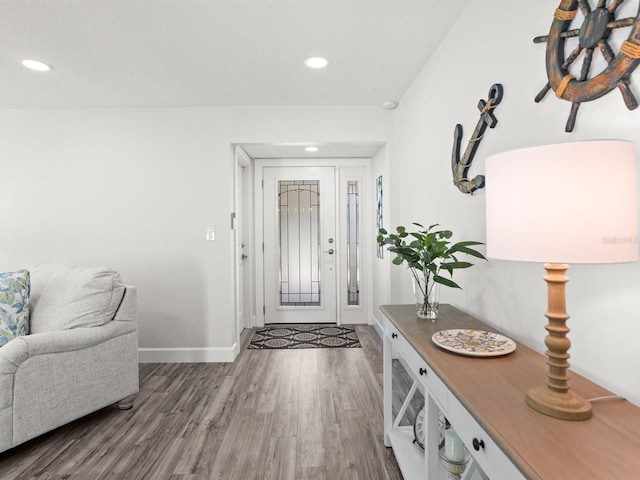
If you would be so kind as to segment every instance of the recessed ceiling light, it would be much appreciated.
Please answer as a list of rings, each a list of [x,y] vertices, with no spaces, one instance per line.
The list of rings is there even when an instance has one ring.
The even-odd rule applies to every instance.
[[[26,59],[22,61],[23,66],[32,70],[43,72],[49,71],[53,68],[51,66],[42,62],[34,60],[28,59]]]
[[[305,148],[306,153],[307,152],[316,152],[318,151],[318,147],[313,146],[309,146]]]
[[[328,60],[322,57],[313,57],[305,59],[305,64],[310,68],[318,69],[326,67],[328,64]]]

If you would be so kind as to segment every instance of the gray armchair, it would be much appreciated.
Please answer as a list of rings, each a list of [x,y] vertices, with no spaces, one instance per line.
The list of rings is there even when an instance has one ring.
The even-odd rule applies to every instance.
[[[117,273],[107,269],[87,269],[76,267],[45,265],[31,269],[31,334],[15,338],[0,348],[0,452],[8,449],[106,406],[119,402],[121,408],[131,408],[138,389],[137,293],[135,287],[123,285]]]

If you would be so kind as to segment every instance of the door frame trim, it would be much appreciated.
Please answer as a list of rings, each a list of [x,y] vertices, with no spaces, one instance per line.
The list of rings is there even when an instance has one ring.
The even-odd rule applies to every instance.
[[[255,327],[263,327],[265,318],[264,311],[265,300],[264,293],[264,253],[263,249],[264,237],[263,198],[263,168],[268,167],[334,167],[336,171],[335,181],[336,185],[336,195],[339,195],[339,167],[356,166],[370,167],[370,158],[285,158],[283,159],[255,159],[254,164],[254,215],[255,223],[254,227],[255,277]],[[342,325],[342,296],[339,271],[336,283],[336,320],[338,325]],[[341,235],[340,228],[336,228],[336,244],[341,244]],[[338,258],[335,264],[339,265]]]
[[[247,299],[249,304],[249,312],[244,311],[244,328],[250,328],[254,325],[247,325],[247,320],[252,324],[254,307],[254,296],[250,286],[248,293],[244,288],[244,284],[240,285],[238,280],[239,276],[239,268],[237,258],[239,254],[239,243],[243,240],[238,238],[236,225],[241,222],[250,227],[248,232],[244,232],[244,236],[249,239],[247,242],[250,247],[254,243],[252,242],[253,232],[253,225],[251,221],[243,218],[247,214],[251,217],[251,209],[253,205],[251,197],[253,193],[251,187],[242,193],[243,197],[243,211],[239,212],[237,201],[239,182],[242,182],[241,168],[246,168],[249,175],[252,174],[252,160],[240,145],[234,145],[233,183],[233,212],[235,215],[232,236],[232,240],[234,283],[234,297],[233,304],[235,337],[239,345],[241,330],[239,325],[237,315],[239,304],[239,289],[243,289],[244,306],[247,306]],[[245,269],[245,273],[251,279],[253,275],[254,264],[251,260],[253,255],[250,249],[249,254],[248,273]]]

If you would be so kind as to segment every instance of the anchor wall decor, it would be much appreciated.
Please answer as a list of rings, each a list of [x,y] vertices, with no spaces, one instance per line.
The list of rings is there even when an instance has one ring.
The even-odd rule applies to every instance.
[[[478,104],[478,108],[480,111],[480,118],[469,142],[462,158],[460,158],[460,149],[462,133],[462,124],[456,124],[454,131],[454,142],[451,162],[454,181],[453,182],[462,193],[473,194],[476,190],[485,187],[485,179],[484,175],[478,175],[472,179],[467,178],[467,174],[472,162],[477,149],[487,127],[493,128],[497,125],[498,121],[493,113],[493,109],[500,103],[503,93],[503,88],[501,84],[495,84],[490,87],[487,102],[481,99]]]

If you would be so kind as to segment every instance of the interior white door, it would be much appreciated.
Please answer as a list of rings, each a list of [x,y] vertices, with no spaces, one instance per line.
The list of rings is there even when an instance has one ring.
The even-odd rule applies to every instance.
[[[235,201],[236,209],[234,220],[236,262],[236,283],[235,287],[236,297],[236,321],[238,336],[246,326],[245,321],[245,300],[244,296],[245,268],[247,256],[245,252],[244,227],[243,215],[244,211],[243,206],[244,200],[243,196],[245,171],[246,169],[239,159],[236,165],[236,170],[235,187],[236,197]]]
[[[336,256],[335,167],[264,167],[263,172],[264,185],[263,192],[265,323],[335,323],[337,319],[336,284]]]
[[[242,231],[240,249],[241,251],[240,260],[242,272],[242,282],[238,284],[243,293],[243,312],[242,312],[244,328],[250,328],[254,326],[253,317],[254,312],[253,287],[252,281],[253,267],[252,231],[251,222],[253,217],[251,208],[252,202],[252,171],[249,164],[245,164],[242,173],[242,201],[241,218],[238,223],[242,223]]]

